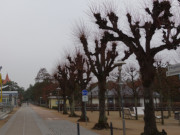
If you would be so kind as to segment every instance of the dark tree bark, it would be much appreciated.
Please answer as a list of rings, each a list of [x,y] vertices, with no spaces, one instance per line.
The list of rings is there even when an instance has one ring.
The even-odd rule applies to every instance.
[[[99,94],[99,109],[100,113],[99,114],[99,118],[98,123],[95,124],[94,128],[97,129],[101,129],[108,128],[109,126],[107,122],[107,118],[105,112],[105,101],[106,83],[106,77],[110,75],[109,74],[115,67],[113,64],[115,59],[118,55],[116,48],[117,44],[116,43],[112,43],[112,49],[110,50],[107,49],[107,41],[105,37],[104,36],[99,40],[96,39],[94,42],[95,44],[95,52],[91,52],[88,47],[87,37],[86,37],[85,33],[80,33],[79,38],[83,46],[84,51],[87,57],[92,73],[96,76],[98,80]]]
[[[136,120],[138,120],[138,119],[137,106],[137,97],[134,97],[135,109]]]
[[[69,97],[70,108],[70,112],[69,117],[78,117],[78,115],[76,115],[75,110],[75,103],[74,96],[74,92],[72,92],[71,95],[70,99]]]
[[[72,72],[75,72],[74,77],[74,81],[77,86],[78,92],[81,93],[82,93],[82,90],[86,89],[87,86],[91,79],[90,74],[91,76],[91,72],[89,64],[85,56],[77,50],[75,57],[73,58],[68,57],[69,63],[70,61],[71,69],[72,67],[76,70]],[[77,121],[81,121],[86,122],[84,121],[89,121],[89,119],[86,115],[84,103],[82,100],[82,98],[80,98],[81,100],[81,116],[79,120]],[[81,95],[82,97],[82,94]]]
[[[68,114],[67,109],[66,101],[67,101],[66,97],[67,96],[63,95],[63,114]]]
[[[89,122],[89,119],[85,111],[85,104],[82,100],[81,102],[81,115],[79,120],[77,121],[84,122]]]
[[[159,133],[157,129],[155,115],[154,109],[153,96],[152,82],[153,82],[155,75],[155,68],[153,66],[154,61],[151,58],[151,60],[144,62],[143,62],[139,64],[144,66],[141,66],[140,71],[142,75],[142,82],[144,89],[144,102],[145,106],[144,115],[145,126],[144,127],[144,131],[143,135],[158,135]]]
[[[140,23],[141,20],[137,21],[138,20],[133,20],[131,14],[127,12],[127,19],[129,24],[130,30],[133,36],[128,35],[120,29],[118,27],[118,16],[112,11],[107,13],[107,17],[102,17],[100,12],[93,13],[96,20],[96,24],[98,25],[100,29],[106,30],[105,36],[108,41],[120,41],[124,43],[130,50],[124,52],[126,57],[123,60],[127,59],[129,55],[134,54],[139,62],[141,75],[143,83],[144,91],[144,97],[146,102],[145,105],[145,115],[144,119],[145,123],[143,135],[158,135],[160,134],[157,129],[155,118],[153,101],[152,92],[152,85],[154,78],[155,73],[153,65],[155,55],[159,52],[165,49],[171,50],[172,49],[176,49],[180,44],[180,24],[175,23],[170,18],[174,15],[170,12],[171,8],[171,3],[168,1],[161,1],[155,0],[157,1],[153,1],[152,10],[148,7],[144,9],[147,15],[150,16],[152,21],[144,20],[144,24]],[[161,31],[162,35],[162,41],[159,46],[156,47],[152,46],[152,42],[153,37],[156,33],[156,31]],[[143,47],[141,40],[142,35],[141,31],[142,29],[144,34],[145,40],[145,46]],[[175,9],[180,6],[176,6]]]
[[[119,113],[119,117],[121,117],[121,110],[122,112],[121,107],[122,109],[121,100],[121,96],[120,89],[120,85],[116,85],[117,92],[118,100],[118,104],[119,110],[118,108]],[[116,84],[120,84],[118,83],[120,78],[119,76],[116,82]]]
[[[136,89],[133,89],[134,101],[135,106],[135,110],[136,120],[138,120],[137,106],[138,104],[138,92],[134,85],[134,79],[132,83],[133,83],[133,87]]]
[[[162,91],[162,73],[160,69],[162,65],[161,64],[161,60],[160,62],[156,61],[157,70],[156,68],[157,73],[157,77],[159,85],[160,93],[160,101],[161,115],[161,124],[164,125],[164,118],[163,105],[163,98],[162,94],[163,96]]]
[[[60,65],[58,66],[57,67],[57,71],[58,72],[54,73],[54,77],[59,83],[59,85],[62,91],[63,101],[63,114],[68,114],[67,110],[66,101],[67,99],[66,98],[68,89],[67,91],[67,80],[68,82],[67,69],[66,70],[65,66],[62,66]]]
[[[105,111],[106,106],[105,105],[105,96],[106,86],[104,85],[106,82],[106,80],[100,80],[99,84],[98,82],[99,91],[99,95],[98,93],[99,99],[99,118],[98,123],[93,127],[96,129],[110,128],[109,127],[109,126],[107,122],[107,119]]]
[[[75,65],[73,65],[71,60],[69,59],[71,59],[68,55],[69,64],[66,65],[66,67],[68,71],[68,81],[67,85],[68,89],[68,92],[70,96],[69,97],[70,108],[70,112],[69,117],[77,117],[77,115],[75,113],[75,102],[74,95],[75,97],[75,92],[77,89],[76,79],[76,75],[75,70],[76,72],[76,67],[73,66]]]

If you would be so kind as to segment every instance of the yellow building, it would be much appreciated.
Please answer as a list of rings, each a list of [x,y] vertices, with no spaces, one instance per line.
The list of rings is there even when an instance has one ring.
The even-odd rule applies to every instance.
[[[58,96],[50,96],[48,97],[49,103],[49,108],[52,109],[57,109],[58,107]],[[63,104],[63,98],[61,97],[59,97],[59,100],[60,110],[62,110]],[[67,107],[69,107],[69,102],[67,99],[66,102]]]

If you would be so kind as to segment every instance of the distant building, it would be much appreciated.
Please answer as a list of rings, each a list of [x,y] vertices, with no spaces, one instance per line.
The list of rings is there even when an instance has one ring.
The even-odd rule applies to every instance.
[[[9,77],[7,73],[5,80],[2,80],[2,84],[4,85],[9,82],[11,82],[11,79],[10,81]]]
[[[118,99],[118,95],[117,90],[113,89],[109,90],[108,89],[105,93],[105,103],[107,106],[107,102],[109,107],[110,106],[115,107],[119,105]],[[124,86],[121,93],[123,95],[124,105],[126,107],[132,107],[134,106],[134,102],[133,91],[130,87],[126,86]],[[99,100],[98,96],[99,90],[98,86],[97,86],[89,92],[88,91],[89,102],[87,103],[92,104],[90,103],[95,104],[99,106]],[[144,100],[143,89],[142,91],[140,87],[138,89],[137,87],[138,98],[137,100],[139,108],[140,107],[144,107]],[[159,98],[160,96],[157,92],[153,92],[153,97],[154,105],[156,105],[160,102]]]
[[[59,107],[58,106],[58,96],[50,96],[48,97],[49,101],[49,107],[50,109],[55,108]],[[62,97],[59,97],[59,103],[60,105],[63,104],[63,100]]]
[[[17,106],[18,105],[17,101],[18,103],[18,91],[2,91],[2,103],[5,105],[10,105]]]

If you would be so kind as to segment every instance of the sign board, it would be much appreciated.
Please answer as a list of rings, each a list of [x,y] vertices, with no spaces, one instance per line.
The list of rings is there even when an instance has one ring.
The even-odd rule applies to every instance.
[[[168,66],[168,71],[180,71],[180,63],[177,64]]]
[[[180,74],[180,63],[178,64],[168,66],[168,71],[166,72],[166,76],[171,76]]]
[[[180,71],[167,71],[166,74],[166,76],[172,76],[180,74]]]
[[[82,95],[87,95],[88,93],[88,91],[86,90],[82,90]]]
[[[84,102],[88,102],[88,96],[87,95],[83,95],[82,98],[83,103]]]

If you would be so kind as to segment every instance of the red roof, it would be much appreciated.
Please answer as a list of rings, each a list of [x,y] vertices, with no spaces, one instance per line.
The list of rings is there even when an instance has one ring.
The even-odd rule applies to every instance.
[[[9,78],[8,74],[7,73],[5,80],[4,79],[2,83],[5,84],[6,84],[6,83],[11,81]]]

